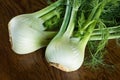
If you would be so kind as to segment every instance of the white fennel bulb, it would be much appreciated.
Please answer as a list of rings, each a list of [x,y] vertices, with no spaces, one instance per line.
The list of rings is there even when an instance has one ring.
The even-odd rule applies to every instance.
[[[44,22],[41,18],[37,18],[35,17],[31,14],[24,14],[13,18],[9,23],[8,26],[9,26],[9,30],[10,40],[12,44],[12,48],[16,53],[20,54],[24,54],[32,52],[40,48],[45,46],[45,44],[46,46],[49,40],[48,39],[55,33],[53,32],[46,32],[44,31],[45,29],[43,25],[43,21]]]
[[[11,19],[8,25],[10,40],[12,47],[13,51],[19,54],[25,54],[33,52],[46,45],[47,45],[51,37],[52,38],[55,34],[55,32],[53,32],[45,31],[45,28],[43,24],[44,22],[52,18],[52,17],[57,15],[61,13],[59,11],[57,14],[55,9],[59,7],[57,6],[60,6],[63,1],[61,0],[59,0],[57,1],[56,2],[41,10],[30,14],[25,14],[19,15]]]
[[[84,58],[84,52],[83,48],[82,51],[78,45],[78,42],[73,41],[65,38],[60,38],[62,39],[57,39],[53,41],[53,42],[49,44],[46,50],[46,58],[47,60],[50,64],[51,65],[61,70],[68,72],[74,71],[78,69],[80,69],[78,68],[82,65]]]

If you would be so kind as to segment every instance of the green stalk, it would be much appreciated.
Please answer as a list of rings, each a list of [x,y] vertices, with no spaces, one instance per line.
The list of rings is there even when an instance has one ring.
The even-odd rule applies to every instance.
[[[119,26],[115,26],[102,29],[104,30],[102,31],[106,31],[106,29],[110,32],[108,33],[113,33],[117,32],[115,33],[120,32],[120,24]],[[100,29],[94,29],[93,33],[91,34],[93,35],[97,35],[101,34],[101,33]]]
[[[84,35],[84,37],[80,40],[80,42],[79,42],[79,46],[81,50],[83,50],[83,52],[87,44],[87,43],[88,42],[93,31],[93,32],[97,22],[104,7],[104,1],[102,1],[101,3],[98,4],[96,9],[96,7],[93,9],[90,15],[90,17],[89,16],[87,21],[95,20],[95,22],[89,26],[88,26],[88,29]],[[95,15],[93,16],[93,15]],[[91,17],[92,16],[92,17]],[[90,19],[89,19],[90,18]]]
[[[78,44],[80,49],[84,51],[83,52],[85,51],[85,46],[86,48],[87,43],[89,40],[93,30],[94,30],[95,24],[96,26],[96,20],[94,23],[90,25],[88,30],[80,41],[79,44]]]
[[[54,3],[43,9],[32,14],[36,15],[36,17],[40,17],[55,9],[57,7],[61,5],[63,1],[64,0],[59,0]]]
[[[99,19],[99,17],[101,14],[102,9],[106,3],[105,0],[99,3],[99,4],[94,7],[87,20],[85,25],[81,28],[80,32],[82,32],[89,27],[86,25],[91,22],[90,21],[95,19]],[[99,8],[100,7],[102,8]]]
[[[88,18],[88,22],[92,20],[93,20],[93,18],[100,4],[98,4],[98,5],[94,7]]]
[[[112,27],[104,28],[103,31],[106,31],[106,28],[109,32],[109,36],[108,39],[113,39],[120,38],[120,26],[114,26]],[[92,33],[90,38],[89,41],[102,40],[102,34],[100,30],[101,29],[94,29],[93,33]],[[54,37],[57,33],[58,32],[54,31],[56,32],[52,31],[50,32],[53,33],[51,36],[52,36],[50,39]],[[45,31],[49,33],[50,33],[49,31]]]
[[[104,8],[105,5],[105,2],[103,1],[102,2],[98,4],[99,6],[98,9],[96,9],[96,11],[95,11],[96,13],[94,14],[94,17],[92,18],[92,20],[97,20],[98,21],[101,14]],[[92,33],[95,27],[97,22],[96,21],[94,26],[91,26],[88,28],[88,32],[90,32],[90,36]],[[92,12],[94,12],[94,8]],[[88,20],[90,20],[88,19]],[[100,5],[99,4],[100,4]]]
[[[61,37],[64,33],[68,24],[71,14],[71,9],[72,9],[70,5],[70,1],[68,0],[67,0],[67,4],[66,7],[67,5],[66,10],[63,22],[62,23],[60,30],[56,36],[57,37]]]
[[[95,21],[93,20],[91,21],[90,21],[81,29],[79,29],[81,34],[83,34],[86,28],[90,26],[88,25],[90,25]]]
[[[69,38],[70,38],[70,37],[72,34],[74,29],[75,23],[76,18],[77,10],[74,10],[73,8],[72,12],[69,24],[67,29],[64,35],[65,36]]]
[[[55,8],[54,10],[51,11],[43,16],[40,17],[41,19],[45,21],[48,20],[53,17],[58,15],[59,14],[60,16],[61,13],[60,12],[56,12]]]
[[[80,8],[81,3],[79,3],[79,2],[74,0],[73,2],[73,6],[70,20],[68,26],[67,30],[66,31],[63,36],[67,38],[70,38],[73,32],[75,26],[77,13],[79,6]]]
[[[94,19],[99,19],[99,18],[104,7],[106,3],[106,0],[104,0],[101,2],[95,7],[94,8],[88,18],[88,21],[90,21]]]
[[[118,33],[113,33],[109,34],[108,40],[109,39],[113,39],[120,38],[120,33],[116,34]],[[100,35],[93,35],[90,37],[90,41],[97,40],[102,40],[102,36]]]
[[[109,33],[108,39],[111,39],[120,38],[120,26],[114,26],[112,27],[104,28],[103,31],[109,30],[107,31],[109,31]],[[92,34],[90,39],[93,40],[102,40],[102,35],[100,34],[102,34],[100,30],[99,29],[95,29]]]
[[[109,34],[107,35],[105,35],[104,38],[102,36],[102,42],[101,40],[102,43],[98,45],[97,49],[94,55],[95,57],[99,52],[99,51],[103,49],[104,48],[106,43],[108,40],[108,38]],[[100,2],[101,5],[100,6],[97,10],[97,11],[93,19],[98,20],[99,20],[99,18],[103,10],[105,5],[106,5],[106,0],[102,0],[104,1]]]

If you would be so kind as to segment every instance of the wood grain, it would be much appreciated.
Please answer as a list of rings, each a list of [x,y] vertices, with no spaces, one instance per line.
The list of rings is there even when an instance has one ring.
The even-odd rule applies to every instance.
[[[59,70],[48,65],[45,59],[44,54],[45,48],[43,48],[37,51],[30,54],[24,55],[18,55],[16,54],[11,50],[11,46],[9,42],[8,30],[8,26],[7,25],[11,18],[17,15],[25,13],[30,13],[41,9],[47,6],[45,0],[0,0],[0,80],[120,80],[120,46],[116,45],[116,44],[115,40],[110,40],[107,47],[108,52],[106,56],[105,61],[110,65],[114,65],[114,68],[102,67],[100,69],[93,71],[88,68],[84,66],[83,66],[78,70],[74,72],[69,73],[63,72]]]

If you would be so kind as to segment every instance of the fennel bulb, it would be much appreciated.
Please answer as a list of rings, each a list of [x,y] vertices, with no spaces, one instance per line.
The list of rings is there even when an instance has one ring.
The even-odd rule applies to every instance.
[[[57,1],[51,5],[39,11],[29,14],[25,14],[19,15],[11,19],[8,25],[9,31],[10,40],[12,47],[13,51],[17,53],[18,54],[25,54],[33,52],[46,45],[47,45],[51,37],[52,38],[54,33],[55,36],[55,33],[53,32],[45,31],[46,28],[43,25],[44,22],[49,19],[56,15],[56,13],[54,9],[58,7],[62,2],[62,0],[59,0]]]
[[[55,33],[53,32],[48,32],[44,31],[45,29],[42,23],[44,22],[43,20],[39,18],[35,18],[32,14],[23,14],[25,15],[21,15],[14,18],[10,21],[8,25],[9,25],[9,28],[10,40],[12,44],[12,48],[16,53],[20,54],[24,54],[32,52],[42,47],[43,47],[48,44],[50,36],[51,37],[53,37],[53,33],[55,36]]]
[[[82,3],[82,0],[73,0],[73,2],[71,14],[69,21],[69,22],[66,23],[69,25],[62,25],[60,31],[58,33],[51,41],[48,45],[46,49],[45,55],[46,59],[50,65],[51,65],[63,71],[69,72],[77,70],[80,68],[84,60],[85,50],[85,48],[95,27],[99,17],[101,13],[104,6],[104,3],[101,2],[100,4],[96,5],[95,9],[94,7],[90,15],[86,21],[85,27],[84,25],[83,27],[83,31],[84,31],[82,35],[82,37],[81,35],[78,41],[77,41],[71,38],[75,27],[76,21],[75,23],[76,19],[78,10]],[[65,17],[63,23],[66,22],[66,18]],[[66,31],[64,28],[66,28],[67,27]],[[70,1],[68,0],[67,0],[68,2]],[[66,15],[64,16],[68,15],[67,13]],[[66,11],[67,12],[67,8]]]
[[[46,50],[46,58],[47,60],[50,64],[51,65],[55,67],[60,69],[61,70],[68,72],[73,71],[77,69],[80,69],[78,68],[82,65],[84,58],[84,49],[82,52],[80,48],[79,50],[78,42],[75,42],[71,40],[65,38],[61,38],[61,39],[56,40],[48,45],[47,49]]]
[[[67,1],[67,5],[68,3],[66,10],[65,17],[63,21],[63,23],[59,32],[58,33],[51,41],[48,45],[46,49],[45,55],[46,59],[50,65],[51,65],[63,71],[69,72],[72,71],[79,69],[80,66],[82,65],[84,57],[84,52],[83,48],[81,51],[79,44],[78,46],[78,42],[73,41],[75,40],[70,39],[71,34],[74,28],[76,16],[77,15],[77,11],[81,3],[80,4],[77,0],[77,2],[74,0],[73,0],[74,4],[73,3],[72,11],[71,11],[68,13],[70,7],[69,3],[70,5],[70,1],[68,0]],[[66,16],[70,17],[69,19],[67,18],[66,17]],[[66,29],[67,25],[68,27],[66,31]],[[68,22],[65,21],[70,21]],[[67,24],[64,24],[65,23]]]

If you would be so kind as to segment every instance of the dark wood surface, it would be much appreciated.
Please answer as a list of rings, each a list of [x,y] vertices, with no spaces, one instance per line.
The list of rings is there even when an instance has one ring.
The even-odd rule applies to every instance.
[[[74,72],[69,73],[63,72],[59,70],[48,65],[45,59],[44,54],[45,48],[43,48],[33,53],[26,55],[18,55],[14,53],[11,49],[10,42],[9,44],[8,28],[7,24],[11,18],[17,15],[25,13],[30,13],[41,9],[47,6],[45,0],[0,0],[0,80],[120,80],[120,46],[116,45],[116,44],[115,40],[110,40],[107,47],[108,52],[105,59],[106,59],[106,62],[111,65],[114,65],[114,68],[102,67],[100,69],[93,71],[92,71],[84,66],[83,66],[78,70]]]

